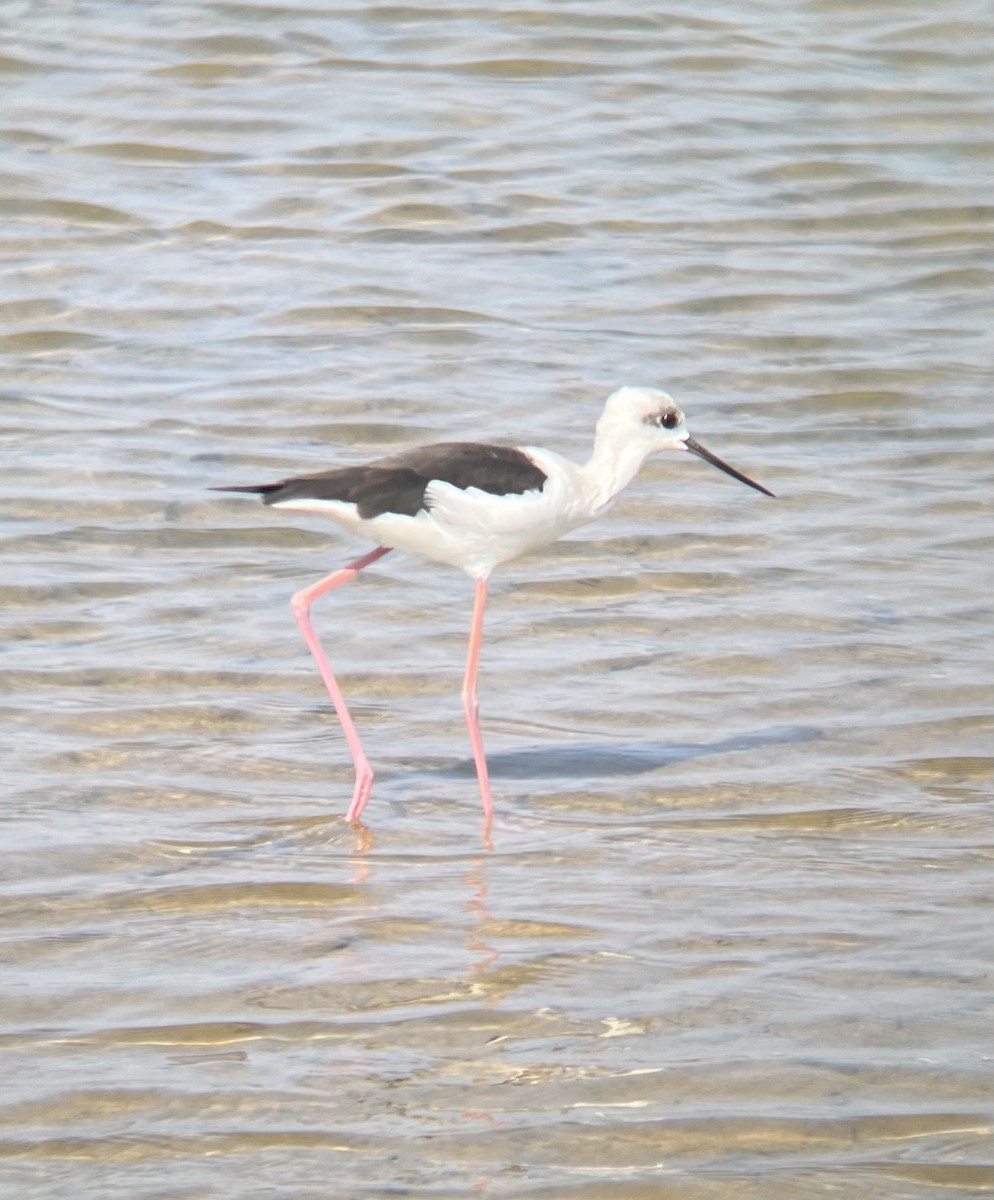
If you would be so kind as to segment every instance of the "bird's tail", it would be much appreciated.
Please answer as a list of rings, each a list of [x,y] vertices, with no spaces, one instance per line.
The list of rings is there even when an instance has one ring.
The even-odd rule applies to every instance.
[[[262,485],[217,486],[210,487],[206,490],[220,492],[245,493],[265,496],[283,487],[282,483],[271,483]]]

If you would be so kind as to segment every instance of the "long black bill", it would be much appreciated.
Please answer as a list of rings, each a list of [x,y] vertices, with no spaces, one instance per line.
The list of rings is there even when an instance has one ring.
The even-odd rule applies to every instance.
[[[775,498],[775,494],[735,469],[707,450],[692,438],[688,436],[683,443],[686,450],[735,479],[768,496]]]

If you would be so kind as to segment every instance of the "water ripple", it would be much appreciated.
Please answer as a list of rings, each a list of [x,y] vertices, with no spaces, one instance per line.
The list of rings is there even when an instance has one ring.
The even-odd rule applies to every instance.
[[[832,3],[647,11],[615,3],[323,6],[229,3],[15,7],[0,65],[6,96],[0,126],[3,511],[0,521],[0,700],[5,792],[0,927],[9,979],[0,1000],[6,1091],[0,1110],[0,1172],[12,1195],[73,1195],[145,1194],[152,1175],[178,1194],[287,1197],[338,1192],[621,1198],[819,1196],[830,1190],[871,1200],[975,1194],[989,1185],[990,588],[990,36],[974,4]],[[459,695],[472,588],[462,576],[392,555],[314,611],[378,775],[364,831],[341,821],[353,782],[347,751],[292,619],[288,597],[356,553],[334,528],[205,489],[328,467],[450,437],[525,440],[584,458],[604,394],[623,381],[671,386],[701,441],[778,492],[768,503],[682,456],[651,462],[611,515],[494,578],[484,651],[481,702],[499,815],[486,852]]]

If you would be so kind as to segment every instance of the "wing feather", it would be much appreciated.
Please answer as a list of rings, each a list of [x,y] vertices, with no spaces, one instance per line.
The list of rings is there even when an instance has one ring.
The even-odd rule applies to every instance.
[[[431,504],[426,492],[432,482],[443,482],[461,490],[473,488],[498,496],[542,491],[547,474],[522,450],[498,445],[471,443],[439,443],[388,456],[363,466],[345,467],[286,479],[273,484],[220,488],[213,490],[247,492],[261,495],[265,504],[270,505],[310,499],[339,501],[354,504],[359,517],[367,520],[389,513],[414,516]]]

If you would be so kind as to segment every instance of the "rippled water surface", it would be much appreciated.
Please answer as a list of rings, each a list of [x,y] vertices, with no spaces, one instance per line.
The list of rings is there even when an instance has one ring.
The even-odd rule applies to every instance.
[[[611,0],[542,4],[0,4],[0,424],[4,445],[0,596],[3,835],[0,845],[0,1179],[10,1197],[295,1198],[482,1195],[550,1200],[968,1197],[990,1190],[991,1006],[991,22],[974,0],[640,5]],[[584,457],[604,395],[623,382],[669,387],[701,442],[779,493],[770,501],[686,457],[651,462],[610,517],[494,576],[480,687],[498,813],[490,852],[481,841],[479,802],[458,697],[472,589],[463,575],[393,554],[315,610],[378,775],[364,840],[341,822],[352,788],[347,750],[287,606],[290,593],[356,555],[357,545],[318,519],[207,492],[449,438],[506,437]]]

